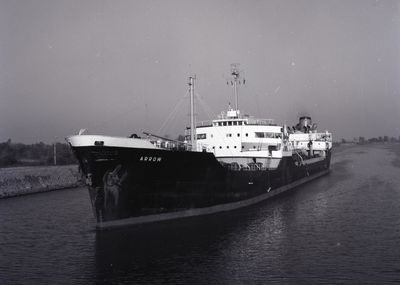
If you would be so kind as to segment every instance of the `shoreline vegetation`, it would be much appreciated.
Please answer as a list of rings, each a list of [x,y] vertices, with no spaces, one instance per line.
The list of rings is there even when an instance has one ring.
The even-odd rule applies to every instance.
[[[5,142],[0,142],[0,168],[8,167],[29,166],[60,165],[78,164],[78,163],[71,150],[68,144],[64,143],[46,144],[42,142],[31,144],[14,143],[9,139]]]

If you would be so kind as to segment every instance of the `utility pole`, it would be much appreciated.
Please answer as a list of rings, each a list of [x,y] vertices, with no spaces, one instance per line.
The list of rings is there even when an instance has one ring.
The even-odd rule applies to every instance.
[[[56,142],[57,144],[56,140],[57,138],[56,136],[54,141],[53,148],[53,159],[54,165],[57,165],[56,150]]]

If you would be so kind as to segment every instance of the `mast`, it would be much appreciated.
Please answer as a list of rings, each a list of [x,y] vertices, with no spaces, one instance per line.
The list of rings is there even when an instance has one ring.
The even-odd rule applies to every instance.
[[[239,105],[238,98],[238,85],[239,77],[238,64],[231,64],[231,74],[233,77],[234,94],[235,96],[235,110],[239,110],[239,108],[238,103]]]
[[[196,151],[196,136],[194,110],[194,86],[195,76],[190,76],[189,79],[190,97],[190,125],[191,145],[191,149],[192,151]]]

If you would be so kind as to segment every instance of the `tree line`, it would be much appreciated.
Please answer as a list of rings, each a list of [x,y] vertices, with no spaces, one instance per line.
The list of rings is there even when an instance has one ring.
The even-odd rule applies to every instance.
[[[54,165],[54,144],[49,145],[42,142],[31,144],[13,143],[10,138],[5,142],[0,143],[0,167],[19,166],[49,165]],[[68,144],[64,143],[56,143],[56,159],[57,165],[78,164]]]

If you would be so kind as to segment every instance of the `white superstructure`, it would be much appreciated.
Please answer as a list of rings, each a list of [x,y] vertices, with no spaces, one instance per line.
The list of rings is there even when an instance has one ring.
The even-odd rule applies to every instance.
[[[196,151],[201,151],[212,152],[219,161],[225,163],[237,163],[239,167],[246,167],[254,163],[261,163],[260,167],[272,169],[276,168],[283,157],[293,156],[294,153],[303,157],[314,158],[319,157],[324,158],[326,150],[332,148],[332,137],[329,132],[319,133],[314,130],[308,130],[305,132],[298,130],[293,131],[284,126],[275,125],[271,119],[257,119],[246,116],[242,117],[239,110],[229,109],[226,113],[222,113],[219,118],[208,123],[201,123],[196,128]],[[188,138],[191,130],[188,129],[186,134]]]

